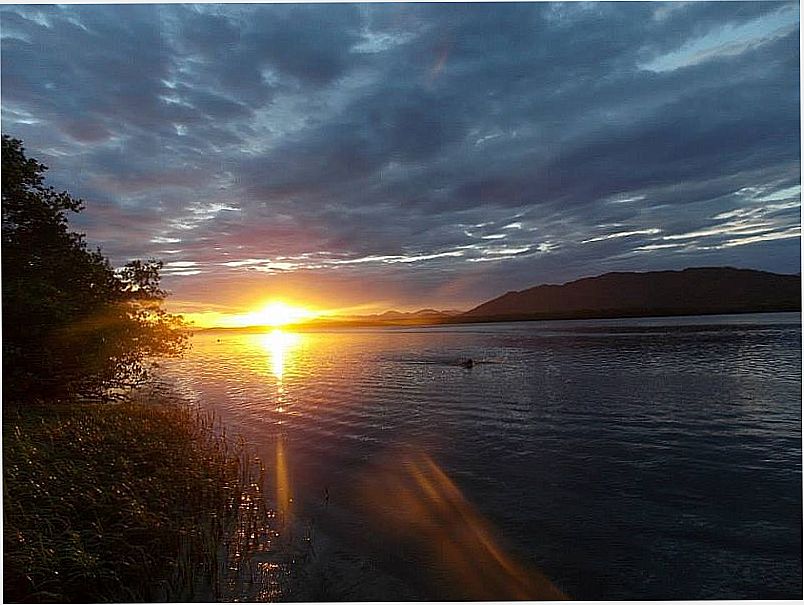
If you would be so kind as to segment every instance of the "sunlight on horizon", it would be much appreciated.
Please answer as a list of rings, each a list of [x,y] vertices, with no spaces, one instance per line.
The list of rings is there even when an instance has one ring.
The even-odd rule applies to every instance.
[[[254,313],[248,314],[244,317],[250,318],[254,317],[255,322],[248,325],[263,325],[277,327],[301,322],[312,319],[318,314],[305,307],[292,305],[279,301],[275,301],[266,305]]]
[[[278,328],[283,326],[299,324],[327,315],[331,316],[332,312],[318,310],[302,305],[288,303],[281,300],[275,300],[261,306],[257,310],[243,313],[225,313],[213,311],[182,313],[184,318],[198,328],[233,328],[266,327]]]

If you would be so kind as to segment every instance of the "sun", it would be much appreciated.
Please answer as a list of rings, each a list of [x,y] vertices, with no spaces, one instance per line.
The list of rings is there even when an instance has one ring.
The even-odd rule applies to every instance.
[[[299,323],[314,318],[317,314],[306,308],[287,304],[287,303],[276,301],[268,304],[254,313],[253,317],[255,325],[261,325],[275,327],[279,327],[291,324]]]
[[[304,323],[319,317],[330,315],[330,311],[323,310],[292,304],[279,300],[274,300],[252,308],[255,310],[241,313],[225,313],[213,312],[184,314],[185,318],[192,320],[202,327],[223,328],[238,328],[261,327],[279,329],[285,326]]]

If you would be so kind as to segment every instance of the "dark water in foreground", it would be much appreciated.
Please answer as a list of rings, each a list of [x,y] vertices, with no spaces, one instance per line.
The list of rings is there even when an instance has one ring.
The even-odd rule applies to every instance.
[[[165,368],[183,394],[216,411],[233,431],[243,434],[268,464],[271,498],[288,533],[310,534],[328,575],[319,588],[322,599],[513,598],[541,590],[545,584],[523,580],[522,593],[504,592],[538,569],[569,597],[583,599],[802,598],[801,331],[799,314],[762,315],[618,320],[530,322],[409,329],[371,329],[323,333],[207,334],[196,336],[191,354]],[[479,362],[469,370],[456,364],[468,356]]]

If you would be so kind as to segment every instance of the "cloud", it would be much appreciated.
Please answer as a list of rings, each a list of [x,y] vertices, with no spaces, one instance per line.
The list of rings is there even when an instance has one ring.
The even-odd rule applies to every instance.
[[[471,304],[505,290],[603,272],[727,263],[790,272],[800,267],[796,228],[800,225],[799,11],[795,2],[695,3],[497,3],[493,4],[4,6],[2,10],[2,114],[5,131],[24,140],[29,153],[51,166],[50,182],[86,199],[88,208],[75,222],[117,262],[155,255],[169,259],[165,283],[185,302],[196,296],[224,306],[266,290],[329,291],[354,305],[359,297],[414,306]]]

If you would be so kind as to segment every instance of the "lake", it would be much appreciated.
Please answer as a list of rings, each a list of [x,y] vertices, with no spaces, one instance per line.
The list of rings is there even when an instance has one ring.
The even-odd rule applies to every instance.
[[[215,412],[232,433],[240,433],[267,464],[267,492],[286,538],[310,543],[307,600],[506,599],[561,595],[579,599],[745,599],[802,598],[801,339],[800,314],[772,314],[611,320],[522,322],[319,332],[201,333],[193,337],[193,349],[182,359],[164,364],[164,373],[181,395]],[[459,364],[469,357],[476,363],[470,369]]]

